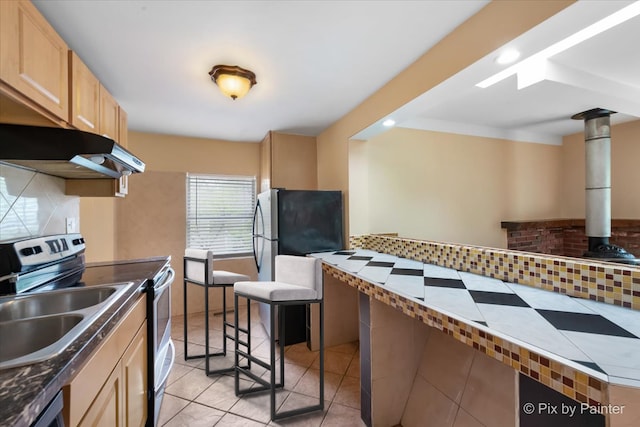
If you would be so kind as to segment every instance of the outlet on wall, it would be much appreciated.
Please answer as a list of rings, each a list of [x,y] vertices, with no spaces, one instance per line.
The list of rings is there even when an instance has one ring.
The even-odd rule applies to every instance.
[[[67,217],[66,220],[66,233],[72,233],[76,232],[76,218],[72,217]]]

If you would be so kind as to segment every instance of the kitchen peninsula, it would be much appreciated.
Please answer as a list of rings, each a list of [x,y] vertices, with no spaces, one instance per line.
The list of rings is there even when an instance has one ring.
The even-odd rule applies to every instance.
[[[376,235],[351,238],[351,250],[313,254],[322,259],[325,273],[359,290],[360,311],[361,381],[362,419],[369,425],[413,425],[422,417],[439,418],[445,426],[463,417],[470,417],[483,425],[533,425],[554,419],[545,409],[566,405],[598,425],[617,427],[638,425],[640,414],[640,311],[640,268],[623,265],[480,247],[431,242]],[[563,425],[561,413],[555,420]],[[524,405],[534,402],[533,410]]]

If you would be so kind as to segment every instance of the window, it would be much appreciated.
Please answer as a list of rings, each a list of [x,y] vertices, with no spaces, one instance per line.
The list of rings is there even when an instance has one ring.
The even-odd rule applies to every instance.
[[[256,196],[256,177],[236,177],[187,174],[187,247],[213,250],[215,256],[233,256],[248,255],[252,253],[252,234],[253,218]]]

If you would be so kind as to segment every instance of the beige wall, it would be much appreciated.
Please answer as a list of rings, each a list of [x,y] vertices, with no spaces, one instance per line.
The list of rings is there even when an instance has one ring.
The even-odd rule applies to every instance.
[[[500,225],[500,221],[563,218],[584,218],[584,139],[583,132],[565,137],[562,146],[556,146],[396,128],[367,141],[352,141],[349,145],[350,220],[352,234],[395,232],[406,237],[506,248],[506,236]],[[612,127],[612,217],[620,219],[640,219],[640,199],[637,188],[640,172],[637,163],[640,158],[640,119]]]
[[[638,188],[640,181],[640,120],[636,120],[611,127],[611,146],[612,218],[623,219],[640,219],[640,192]],[[584,218],[585,212],[585,161],[584,132],[563,137],[562,164],[562,217],[569,218]]]
[[[242,143],[219,140],[138,132],[130,131],[128,148],[146,163],[146,170],[220,174],[257,176],[259,171],[260,149],[259,144],[250,142]]]
[[[146,162],[146,173],[130,177],[129,195],[124,199],[114,198],[101,199],[93,198],[82,198],[82,221],[83,233],[90,235],[92,241],[100,241],[105,253],[95,255],[93,260],[107,260],[110,247],[113,252],[112,259],[132,259],[153,256],[172,256],[172,265],[177,272],[175,284],[172,289],[172,313],[182,314],[182,259],[186,243],[186,172],[229,175],[257,176],[259,171],[260,146],[254,143],[242,143],[136,132],[130,132],[128,148]],[[217,261],[216,268],[235,271],[256,277],[255,266],[251,257]],[[203,311],[202,287],[189,287],[189,312]],[[218,311],[221,306],[219,292],[213,292],[211,299],[213,310]]]
[[[116,249],[116,209],[117,203],[121,203],[121,199],[106,197],[80,197],[80,231],[86,242],[86,248],[85,257],[87,262],[96,262],[111,261],[117,258]]]
[[[506,247],[506,237],[499,222],[508,219],[558,218],[560,201],[560,170],[561,148],[557,146],[524,143],[444,133],[395,128],[366,142],[352,142],[350,152],[351,217],[353,222],[363,221],[370,229],[361,231],[375,233],[396,232],[405,237],[454,242],[496,247]]]
[[[320,189],[339,189],[349,193],[349,154],[348,141],[350,137],[461,70],[573,3],[573,1],[539,1],[516,2],[496,1],[492,2],[448,35],[410,66],[358,106],[318,136],[318,185]],[[346,228],[349,235],[349,215],[347,214]],[[345,209],[351,209],[348,202]]]
[[[367,141],[353,140],[349,144],[349,154],[348,158],[349,162],[349,204],[350,206],[349,213],[350,235],[362,235],[371,232],[369,220],[369,172],[368,149],[369,145]]]
[[[476,426],[499,427],[517,425],[518,401],[517,375],[514,369],[460,342],[439,330],[428,326],[418,319],[408,317],[392,307],[372,298],[370,302],[371,402],[373,425],[387,426],[400,425],[407,427],[434,426]]]
[[[370,351],[371,405],[371,418],[373,426],[393,426],[400,425],[406,407],[420,362],[421,356],[430,333],[433,329],[418,320],[405,315],[394,308],[373,298],[370,298],[369,314],[370,328],[370,340],[361,337],[361,341],[370,342],[370,350],[366,349],[360,351]],[[423,400],[423,407],[428,396],[420,396]],[[366,363],[360,367],[366,369]],[[433,425],[446,425],[434,423]]]
[[[313,190],[317,189],[317,159],[316,138],[314,137],[279,133],[280,132],[271,132],[271,156],[272,162],[270,166],[271,178],[270,186],[273,188],[281,188],[301,190]]]

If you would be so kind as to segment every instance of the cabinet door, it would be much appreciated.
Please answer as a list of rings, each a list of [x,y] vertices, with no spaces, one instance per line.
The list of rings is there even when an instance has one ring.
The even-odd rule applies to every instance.
[[[272,159],[271,155],[272,145],[272,139],[271,132],[268,132],[264,139],[262,140],[261,145],[261,152],[260,175],[260,188],[259,192],[263,192],[269,190],[271,187],[271,175]]]
[[[119,105],[118,112],[119,123],[118,130],[118,140],[119,144],[126,148],[128,147],[128,116],[125,110]]]
[[[79,424],[79,427],[119,427],[123,426],[123,416],[122,375],[121,366],[119,363],[113,371],[105,383]]]
[[[271,186],[274,188],[285,188],[293,190],[313,190],[317,189],[317,154],[316,141],[315,137],[287,134],[276,132],[271,132]]]
[[[118,104],[110,93],[102,85],[100,92],[100,109],[99,130],[99,134],[118,141],[118,127],[119,123],[118,112]]]
[[[0,50],[2,57],[0,64],[0,79],[22,94],[63,120],[67,121],[69,116],[68,55],[68,48],[65,42],[47,22],[30,1],[0,1]]]
[[[121,426],[124,421],[124,384],[123,363],[132,366],[140,361],[139,348],[131,343],[139,343],[142,339],[139,333],[146,334],[146,296],[142,296],[110,334],[105,338],[86,363],[81,367],[71,382],[63,387],[64,397],[64,406],[63,410],[65,426],[91,425]],[[123,362],[126,352],[128,362]],[[141,363],[146,367],[146,359]],[[136,381],[131,380],[132,385]]]
[[[124,409],[124,425],[128,427],[144,427],[147,417],[147,351],[146,328],[146,321],[136,335],[123,356],[122,361],[122,369]]]
[[[74,52],[70,51],[69,55],[71,72],[71,80],[70,121],[72,125],[78,129],[94,133],[98,133],[100,100],[100,82]]]

